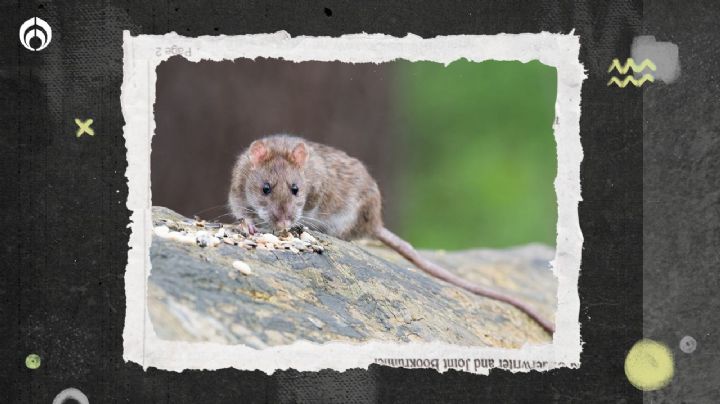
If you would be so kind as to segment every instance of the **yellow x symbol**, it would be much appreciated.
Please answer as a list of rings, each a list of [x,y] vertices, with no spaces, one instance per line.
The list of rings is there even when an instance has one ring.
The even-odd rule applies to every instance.
[[[74,119],[75,123],[77,124],[79,128],[76,133],[76,136],[79,138],[82,134],[86,133],[91,136],[94,136],[94,130],[89,126],[93,123],[93,119],[89,119],[85,121],[84,122],[77,118]]]

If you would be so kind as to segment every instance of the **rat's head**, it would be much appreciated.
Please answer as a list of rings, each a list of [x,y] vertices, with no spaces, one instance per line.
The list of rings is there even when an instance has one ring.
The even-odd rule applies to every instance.
[[[309,154],[309,147],[304,142],[297,142],[287,147],[278,147],[275,143],[262,140],[257,140],[250,145],[248,156],[251,165],[245,185],[245,194],[250,207],[254,209],[259,219],[256,224],[258,228],[276,231],[288,229],[300,219],[306,199],[307,193],[305,178],[305,169]]]

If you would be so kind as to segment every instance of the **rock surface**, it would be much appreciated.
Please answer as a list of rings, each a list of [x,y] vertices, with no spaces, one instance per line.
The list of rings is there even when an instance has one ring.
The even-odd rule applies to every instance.
[[[162,339],[240,344],[261,348],[289,344],[301,339],[319,343],[331,341],[362,342],[376,340],[400,342],[437,341],[460,345],[517,348],[526,343],[537,344],[550,342],[551,338],[540,326],[514,307],[475,295],[431,277],[411,265],[392,251],[374,242],[344,242],[316,232],[310,232],[324,247],[323,252],[249,249],[226,243],[203,247],[154,234],[150,253],[152,267],[148,281],[148,309],[155,333]],[[507,250],[473,250],[458,252],[423,252],[428,258],[469,279],[515,295],[533,304],[548,318],[553,319],[556,304],[557,281],[548,266],[555,252],[546,246],[531,245]],[[171,221],[189,221],[169,209],[153,207],[153,220],[157,227]]]

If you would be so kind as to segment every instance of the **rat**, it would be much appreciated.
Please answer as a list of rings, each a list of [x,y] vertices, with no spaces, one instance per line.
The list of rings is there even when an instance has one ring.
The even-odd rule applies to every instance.
[[[386,228],[382,220],[381,195],[377,184],[362,162],[340,150],[294,136],[281,134],[268,136],[254,141],[239,155],[233,169],[228,201],[232,215],[246,222],[251,233],[260,230],[264,232],[280,232],[299,225],[345,240],[364,238],[375,238],[384,243],[419,268],[430,275],[478,295],[507,303],[518,308],[534,320],[552,335],[554,331],[554,325],[545,319],[526,303],[518,299],[471,282],[451,272],[420,255],[410,244]]]

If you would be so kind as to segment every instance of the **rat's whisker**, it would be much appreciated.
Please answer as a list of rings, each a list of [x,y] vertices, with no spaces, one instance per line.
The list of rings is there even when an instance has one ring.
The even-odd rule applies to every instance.
[[[219,219],[233,214],[231,211],[230,213],[226,213],[215,217],[215,218],[210,219],[209,221],[215,221]]]
[[[322,230],[318,228],[314,225],[310,223],[306,223],[301,220],[297,222],[297,223],[303,226],[305,226],[312,230],[320,232],[322,232]]]
[[[314,222],[320,225],[324,226],[326,225],[325,222],[322,221],[311,217],[305,216],[300,216],[300,220],[305,220]]]
[[[242,207],[238,208],[245,212],[250,213],[256,213],[257,211],[255,209],[247,207]]]
[[[304,216],[299,216],[297,221],[300,222],[315,222],[319,223],[321,222],[312,219],[312,218]]]
[[[329,216],[333,214],[331,213],[319,212],[315,212],[312,214],[324,216]]]
[[[229,205],[225,204],[221,204],[223,205],[218,205],[203,209],[193,214],[192,216],[196,216],[201,214],[221,207],[227,209]]]
[[[328,228],[327,224],[319,220],[309,217],[305,216],[301,216],[298,221],[300,223],[310,228],[310,229],[324,233]]]

